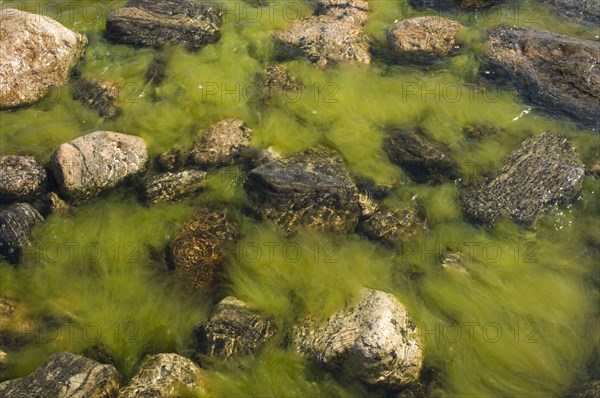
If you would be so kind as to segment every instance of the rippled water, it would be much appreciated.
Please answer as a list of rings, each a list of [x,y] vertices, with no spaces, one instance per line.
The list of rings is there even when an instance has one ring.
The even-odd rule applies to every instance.
[[[598,32],[562,18],[529,1],[518,2],[481,14],[448,15],[466,25],[459,54],[428,68],[405,65],[388,65],[376,59],[371,66],[346,64],[322,71],[303,59],[285,63],[305,86],[295,99],[279,95],[269,107],[256,100],[254,75],[276,61],[269,34],[292,23],[294,15],[308,15],[311,9],[303,2],[269,2],[260,10],[244,2],[227,1],[221,41],[194,54],[178,47],[155,50],[111,45],[101,38],[106,16],[125,1],[0,1],[0,7],[43,13],[88,36],[90,43],[78,69],[82,76],[116,81],[121,89],[122,116],[115,121],[104,120],[69,96],[69,87],[58,88],[34,107],[0,112],[0,147],[2,153],[31,153],[46,162],[58,145],[97,128],[143,136],[153,156],[177,145],[189,145],[200,131],[223,117],[239,116],[254,130],[253,146],[271,146],[286,155],[322,142],[340,150],[352,173],[368,176],[383,184],[399,183],[386,202],[393,207],[414,200],[426,210],[428,230],[395,248],[384,247],[356,236],[337,236],[305,231],[288,240],[268,225],[242,215],[244,238],[227,261],[228,292],[274,316],[282,329],[297,315],[308,310],[326,318],[363,286],[394,292],[408,308],[423,334],[431,397],[560,396],[576,382],[598,372],[598,259],[600,243],[599,181],[587,175],[580,196],[527,229],[507,221],[489,229],[465,223],[458,202],[458,187],[452,183],[434,186],[414,184],[388,160],[381,147],[387,126],[420,126],[429,136],[449,145],[467,181],[498,164],[524,139],[549,130],[568,136],[588,166],[600,157],[599,134],[539,111],[524,103],[510,86],[500,88],[481,82],[477,72],[486,29],[500,23],[541,28],[594,40]],[[192,353],[192,326],[207,317],[211,306],[160,270],[150,253],[166,245],[171,234],[204,203],[219,201],[239,210],[246,201],[239,170],[231,168],[213,172],[206,191],[190,202],[147,207],[139,203],[131,188],[123,187],[78,207],[67,217],[52,216],[34,230],[32,244],[19,267],[0,262],[0,295],[17,297],[34,322],[21,329],[35,339],[15,354],[3,379],[26,375],[53,351],[64,350],[81,353],[101,343],[114,358],[119,371],[129,378],[144,354],[158,352]],[[358,397],[373,394],[359,386],[342,384],[273,342],[255,357],[227,363],[213,362],[208,381],[210,396],[324,396]],[[417,14],[405,1],[369,0],[372,11],[366,28],[377,44],[394,21]],[[166,80],[158,88],[143,82],[148,65],[158,53],[167,61]],[[466,271],[440,268],[439,258],[449,247],[463,250]],[[480,125],[497,130],[497,134],[473,139],[464,130]]]

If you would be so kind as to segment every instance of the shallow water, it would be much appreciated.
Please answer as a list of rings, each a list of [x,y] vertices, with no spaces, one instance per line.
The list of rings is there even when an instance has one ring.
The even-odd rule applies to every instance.
[[[285,63],[305,86],[296,97],[277,95],[269,107],[256,100],[255,74],[276,61],[269,34],[292,23],[294,15],[309,15],[310,9],[305,3],[277,1],[258,9],[242,2],[228,1],[221,41],[193,54],[178,46],[159,51],[111,45],[101,38],[106,15],[126,1],[0,1],[0,5],[48,15],[89,37],[90,44],[78,69],[82,76],[116,81],[121,89],[122,116],[115,121],[104,120],[69,96],[69,87],[58,88],[35,106],[0,113],[0,152],[30,153],[47,162],[58,145],[97,128],[137,135],[146,139],[152,156],[178,145],[189,145],[200,131],[223,117],[241,117],[254,131],[253,146],[272,146],[285,155],[321,142],[339,149],[353,174],[371,177],[379,183],[397,185],[386,202],[393,206],[415,200],[426,211],[428,230],[392,249],[355,236],[338,236],[305,231],[288,240],[268,225],[241,214],[244,237],[228,258],[226,291],[272,315],[282,329],[305,310],[326,318],[363,286],[394,292],[406,306],[423,333],[430,397],[561,396],[575,383],[599,372],[598,261],[600,242],[599,181],[586,175],[583,189],[575,202],[556,210],[528,229],[507,221],[489,229],[465,223],[458,202],[458,188],[453,182],[435,186],[414,184],[388,160],[381,146],[388,126],[419,127],[431,137],[448,144],[467,182],[497,164],[524,139],[549,130],[568,136],[588,166],[600,158],[599,134],[525,104],[510,86],[500,88],[481,82],[478,71],[486,28],[502,23],[541,28],[597,41],[598,32],[558,16],[527,0],[479,14],[450,15],[466,25],[458,54],[428,68],[411,65],[388,65],[376,59],[371,66],[345,64],[323,71],[302,59]],[[245,202],[241,173],[235,167],[212,172],[206,190],[190,202],[144,206],[137,199],[132,188],[123,187],[78,207],[67,217],[52,216],[34,230],[32,244],[19,268],[0,261],[0,295],[18,298],[34,323],[18,326],[35,340],[10,356],[12,364],[1,376],[2,380],[31,373],[51,352],[65,350],[80,353],[102,344],[127,378],[146,353],[173,352],[192,354],[191,327],[208,316],[211,307],[207,300],[180,286],[150,256],[168,243],[171,234],[204,203],[219,202],[240,210]],[[212,363],[207,382],[211,397],[366,396],[378,393],[334,379],[278,345],[281,336],[257,356],[230,363]],[[377,43],[385,40],[385,31],[395,20],[419,14],[404,1],[372,0],[367,30]],[[157,54],[167,61],[166,79],[158,88],[144,82],[145,70]],[[465,252],[465,272],[441,269],[439,259],[451,247]],[[498,130],[496,135],[470,139],[463,128],[483,125]]]

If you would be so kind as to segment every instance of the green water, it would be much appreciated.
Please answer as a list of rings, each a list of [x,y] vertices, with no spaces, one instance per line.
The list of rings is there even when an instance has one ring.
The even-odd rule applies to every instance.
[[[305,3],[278,1],[258,10],[242,2],[227,2],[221,41],[193,54],[178,46],[159,50],[110,45],[101,36],[107,14],[126,2],[56,1],[22,2],[0,1],[0,6],[43,13],[88,36],[90,44],[78,69],[84,77],[113,80],[120,86],[123,115],[115,121],[103,120],[83,105],[70,99],[69,87],[58,88],[33,107],[0,112],[0,153],[33,153],[46,162],[58,145],[97,128],[137,135],[146,139],[152,157],[175,146],[189,146],[199,132],[222,117],[240,117],[254,130],[253,146],[272,147],[286,155],[322,142],[340,150],[350,171],[396,187],[385,202],[393,207],[414,199],[426,210],[428,230],[392,249],[355,236],[334,236],[306,230],[289,239],[279,235],[270,224],[255,221],[239,212],[246,200],[241,184],[243,176],[235,167],[212,172],[205,191],[189,202],[146,207],[138,202],[131,188],[123,187],[74,209],[67,217],[53,216],[33,230],[32,244],[18,268],[0,261],[0,295],[17,298],[29,323],[20,330],[35,340],[8,356],[12,363],[2,379],[27,375],[52,352],[64,350],[80,353],[100,344],[111,354],[120,373],[130,378],[139,360],[149,353],[164,352],[193,353],[192,325],[207,318],[211,308],[206,299],[183,287],[150,258],[152,252],[166,245],[171,235],[205,203],[223,202],[239,213],[244,237],[227,261],[227,291],[274,317],[281,329],[307,310],[324,318],[338,309],[363,286],[392,292],[405,303],[424,336],[426,366],[431,377],[430,397],[557,397],[590,374],[598,375],[599,324],[598,319],[598,248],[600,244],[599,181],[586,175],[583,190],[573,204],[561,207],[528,229],[507,221],[489,229],[465,223],[458,202],[458,187],[451,183],[436,186],[413,184],[386,156],[381,146],[388,126],[419,127],[430,136],[449,145],[467,180],[498,164],[524,139],[549,130],[568,136],[588,166],[600,158],[599,134],[529,107],[510,86],[499,88],[480,83],[477,74],[486,29],[500,23],[541,28],[592,40],[599,33],[525,1],[485,13],[456,16],[466,28],[461,33],[464,43],[456,56],[428,68],[405,65],[387,65],[376,59],[369,65],[344,64],[322,71],[303,58],[285,63],[305,86],[296,99],[277,95],[268,107],[255,99],[254,75],[276,61],[269,34],[294,22],[288,16],[311,13]],[[211,397],[362,396],[378,393],[342,383],[281,347],[281,335],[258,355],[236,361],[210,363],[206,383]],[[366,28],[377,44],[394,20],[417,14],[405,1],[369,1],[372,11]],[[167,61],[166,79],[158,88],[144,83],[145,70],[157,54]],[[465,272],[440,268],[439,257],[449,246],[465,252]],[[465,134],[463,128],[484,125],[498,130],[496,134],[476,139]]]

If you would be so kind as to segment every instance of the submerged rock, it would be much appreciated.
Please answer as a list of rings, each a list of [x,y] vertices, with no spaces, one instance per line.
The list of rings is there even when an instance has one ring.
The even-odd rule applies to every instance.
[[[115,398],[118,393],[120,376],[114,367],[110,365],[104,365],[86,358],[66,352],[53,354],[30,375],[22,378],[8,381],[0,384],[0,396],[14,398],[61,398],[65,397],[90,398]]]
[[[526,140],[510,154],[498,175],[490,181],[467,188],[461,195],[462,205],[467,215],[476,221],[492,225],[501,217],[508,216],[518,223],[529,224],[533,223],[539,215],[551,209],[556,205],[571,200],[581,188],[585,169],[576,151],[566,139],[549,133]]]
[[[345,167],[342,159],[338,153],[325,147],[315,147],[283,160],[267,163],[250,171],[245,185],[252,207],[261,217],[272,220],[284,232],[289,234],[304,225],[321,230],[342,233],[349,233],[355,230],[361,210],[358,201],[358,191]]]
[[[437,183],[458,178],[458,167],[454,161],[450,158],[448,149],[443,144],[427,138],[420,132],[395,130],[385,140],[384,148],[392,162],[402,167],[405,172],[416,182],[423,183],[423,182],[432,181]]]
[[[397,56],[411,60],[420,61],[429,61],[439,57],[445,57],[453,50],[458,41],[457,35],[462,27],[458,22],[437,16],[423,16],[403,20],[395,24],[388,36],[388,40],[394,51]]]
[[[37,163],[35,159],[31,156],[4,155],[0,155],[0,200],[4,201],[29,199],[39,195],[44,191],[47,175],[43,167]]]
[[[164,80],[166,76],[166,71],[167,65],[165,60],[157,56],[151,62],[147,69],[145,79],[145,83],[150,83],[155,86],[159,86]]]
[[[128,178],[139,174],[145,171],[148,160],[148,154],[145,142],[141,137],[106,131],[97,131],[92,133],[82,136],[60,146],[52,156],[51,167],[63,193],[68,197],[77,198],[88,198],[96,195],[103,191],[113,188]]]
[[[489,50],[486,56],[494,66],[502,68],[519,91],[527,100],[545,107],[551,111],[567,115],[585,125],[596,128],[600,126],[600,48],[600,42],[580,39],[535,29],[500,26],[491,31],[488,38]]]
[[[600,380],[594,380],[582,385],[574,392],[567,397],[569,398],[600,398]]]
[[[44,97],[52,86],[61,86],[68,82],[71,70],[81,58],[87,43],[87,37],[70,30],[51,18],[41,15],[33,14],[9,8],[0,10],[0,48],[2,48],[2,57],[0,57],[0,108],[13,107],[33,103]]]
[[[189,158],[189,163],[196,166],[207,167],[221,165],[230,165],[236,162],[241,149],[249,147],[252,135],[252,130],[247,127],[241,119],[229,118],[215,124],[202,133],[195,143],[191,151]]]
[[[197,50],[208,44],[216,42],[220,39],[220,27],[222,23],[221,11],[216,4],[191,1],[187,0],[131,0],[124,7],[120,8],[107,17],[105,36],[111,42],[139,46],[162,47],[166,45],[185,44],[190,50]]]
[[[441,10],[457,9],[466,10],[478,10],[488,8],[500,4],[503,0],[411,0],[410,4],[415,7],[420,8],[431,8]]]
[[[203,183],[206,177],[207,173],[203,171],[195,170],[188,170],[176,173],[165,173],[157,175],[146,180],[143,184],[143,196],[146,202],[150,203],[154,203],[166,201],[175,201],[192,195],[203,189]]]
[[[192,219],[183,225],[170,242],[167,253],[168,260],[172,269],[178,277],[190,285],[206,293],[211,293],[221,280],[224,263],[228,252],[232,247],[238,236],[237,224],[231,220],[227,209],[220,210],[202,209]]]
[[[70,208],[69,204],[68,204],[54,192],[51,192],[43,198],[43,205],[44,203],[43,213],[46,217],[52,214],[61,216],[65,215],[69,212]]]
[[[545,1],[537,0],[545,6],[550,6],[562,14],[579,21],[593,24],[600,25],[600,2],[597,0],[543,0]]]
[[[194,334],[197,346],[197,350],[200,354],[222,358],[227,358],[238,355],[247,355],[255,352],[263,346],[276,332],[277,328],[273,322],[265,318],[258,312],[253,310],[245,303],[231,296],[222,300],[216,307],[209,320],[198,324],[194,330]]]
[[[43,221],[42,216],[30,205],[26,203],[16,203],[0,211],[0,254],[4,255],[9,261],[17,262],[20,256],[22,250],[29,242],[29,236],[32,229],[35,225]]]
[[[174,148],[159,155],[156,159],[156,163],[161,170],[171,172],[180,170],[185,167],[190,154],[189,150],[187,150],[180,148]]]
[[[108,82],[92,81],[84,79],[78,79],[74,84],[73,98],[80,101],[98,113],[102,118],[114,119],[118,117],[123,110],[115,105],[119,100],[119,89],[114,83]]]
[[[376,211],[365,219],[360,222],[358,226],[358,230],[371,239],[384,241],[390,243],[396,243],[405,241],[414,236],[417,231],[423,227],[423,223],[420,219],[416,210],[410,207],[400,209],[384,209]]]
[[[423,355],[419,332],[402,304],[391,294],[364,288],[360,295],[360,299],[355,305],[347,307],[333,315],[322,324],[311,318],[304,319],[292,330],[291,344],[299,354],[335,370],[341,370],[349,377],[357,379],[367,384],[389,388],[401,388],[417,381],[423,364]]]
[[[119,398],[184,398],[186,390],[197,393],[206,393],[205,389],[201,382],[203,374],[203,370],[191,360],[176,354],[158,354],[146,356],[139,366],[138,370],[131,380],[128,386],[121,389],[119,393]]]
[[[369,10],[368,2],[364,0],[316,0],[315,15],[328,15],[333,16],[339,19],[349,17],[363,24],[366,22]]]
[[[286,93],[287,92],[297,92],[303,89],[303,84],[299,81],[282,65],[268,66],[262,73],[257,75],[257,84],[261,91],[261,100],[267,103],[271,103],[277,95]],[[297,98],[295,95],[291,95],[290,98]]]

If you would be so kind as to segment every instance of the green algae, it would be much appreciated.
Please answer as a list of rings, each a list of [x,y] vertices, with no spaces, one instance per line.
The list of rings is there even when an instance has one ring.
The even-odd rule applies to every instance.
[[[534,230],[505,221],[490,229],[465,223],[458,200],[459,189],[453,182],[434,186],[415,184],[387,159],[381,143],[390,127],[417,129],[447,145],[462,170],[463,182],[471,182],[498,166],[522,140],[549,130],[568,136],[588,166],[599,159],[600,149],[598,134],[526,104],[511,86],[496,87],[481,80],[478,72],[486,29],[501,23],[541,28],[594,40],[594,32],[528,0],[485,12],[455,16],[465,27],[457,55],[427,67],[385,64],[376,59],[371,66],[346,64],[321,71],[305,60],[285,60],[285,65],[304,85],[298,93],[276,93],[272,104],[266,105],[257,97],[256,75],[278,57],[268,36],[293,22],[284,12],[310,13],[308,4],[282,1],[259,9],[242,2],[227,1],[221,41],[192,54],[183,48],[139,49],[106,43],[101,34],[107,14],[126,2],[39,1],[38,10],[89,36],[90,43],[78,71],[82,77],[114,81],[120,89],[121,118],[107,121],[70,97],[70,86],[56,88],[37,105],[0,113],[0,148],[2,153],[30,153],[47,162],[57,146],[87,132],[102,129],[138,135],[146,139],[152,157],[175,146],[190,147],[198,133],[222,117],[241,117],[254,132],[253,146],[274,148],[285,155],[322,143],[339,149],[351,172],[394,187],[385,204],[395,207],[413,200],[427,213],[427,230],[395,247],[386,247],[355,236],[335,236],[306,230],[291,238],[282,237],[271,224],[242,217],[243,238],[231,254],[226,269],[228,282],[225,293],[236,295],[271,316],[283,330],[295,317],[309,311],[323,319],[340,308],[363,286],[393,292],[406,306],[423,334],[427,368],[434,371],[428,395],[441,397],[518,396],[561,396],[573,383],[586,378],[586,367],[598,368],[598,248],[600,244],[599,180],[587,175],[580,197],[539,220]],[[125,187],[82,205],[64,217],[52,216],[33,231],[32,244],[19,268],[0,262],[0,295],[18,298],[33,320],[33,342],[9,354],[10,364],[2,379],[30,373],[52,351],[67,350],[83,354],[102,346],[122,374],[129,378],[144,354],[160,352],[192,353],[192,325],[207,318],[211,303],[178,283],[153,259],[173,234],[200,206],[216,202],[239,208],[244,207],[243,171],[233,167],[210,171],[205,190],[188,203],[140,205],[133,189]],[[367,396],[379,393],[341,382],[278,345],[281,335],[262,352],[236,362],[213,362],[205,382],[210,397]],[[367,30],[375,43],[383,46],[387,29],[400,18],[433,13],[413,10],[406,1],[373,0]],[[157,55],[167,62],[166,80],[156,87],[145,81],[146,68]],[[440,258],[454,250],[465,253],[462,269],[441,269]],[[36,12],[34,3],[2,1],[0,5]]]

